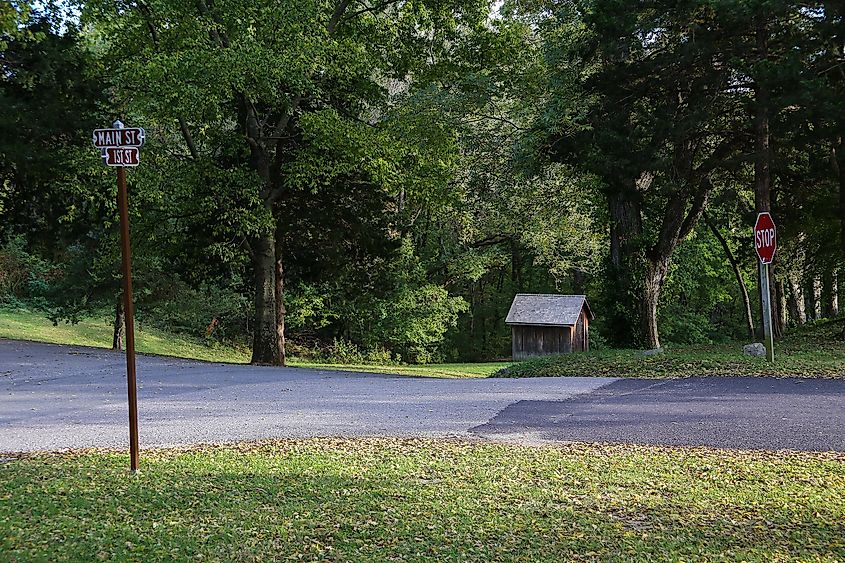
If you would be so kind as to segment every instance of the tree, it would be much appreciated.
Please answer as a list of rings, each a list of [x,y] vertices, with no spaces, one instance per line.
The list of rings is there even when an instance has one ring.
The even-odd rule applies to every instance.
[[[720,13],[709,5],[690,2],[682,7],[655,2],[642,6],[620,1],[582,5],[579,12],[566,5],[546,30],[548,67],[552,70],[547,114],[537,126],[548,134],[539,150],[553,161],[567,162],[600,179],[607,207],[606,218],[610,234],[610,252],[607,274],[611,280],[609,303],[615,303],[611,322],[618,342],[660,347],[657,314],[660,292],[668,274],[673,250],[695,228],[717,183],[719,171],[734,165],[741,139],[736,135],[737,109],[733,99],[736,89],[730,69],[724,62],[734,32],[720,23]],[[561,26],[571,31],[561,34]]]
[[[61,33],[52,13],[33,13],[24,27],[0,37],[5,47],[0,52],[0,104],[4,109],[0,117],[0,232],[4,237],[25,234],[30,245],[62,249],[87,229],[86,223],[105,203],[101,189],[104,170],[91,160],[90,131],[97,125],[104,100],[101,77],[92,53],[86,49],[77,30],[70,26]],[[53,228],[58,223],[65,225],[63,229]]]
[[[283,263],[285,252],[277,239],[278,207],[300,190],[315,191],[353,172],[382,187],[394,180],[403,156],[391,144],[405,145],[379,125],[390,98],[390,83],[400,85],[426,77],[428,60],[442,52],[453,38],[483,24],[486,8],[475,3],[393,2],[360,5],[344,0],[331,4],[297,2],[282,8],[274,2],[187,3],[161,0],[128,5],[121,2],[93,2],[87,12],[107,42],[118,87],[128,107],[160,123],[164,134],[181,133],[188,158],[201,170],[214,167],[238,176],[240,194],[246,197],[241,224],[234,226],[251,257],[254,276],[255,320],[253,327],[252,363],[282,364],[284,324]]]

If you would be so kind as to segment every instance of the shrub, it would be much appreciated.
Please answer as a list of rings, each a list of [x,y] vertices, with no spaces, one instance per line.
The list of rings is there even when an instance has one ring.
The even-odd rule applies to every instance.
[[[46,261],[26,250],[23,237],[16,237],[9,240],[0,250],[0,303],[6,304],[19,303],[23,300],[38,300],[43,298],[50,280],[60,275],[59,270],[51,265]]]
[[[379,301],[376,306],[376,319],[370,336],[373,340],[373,346],[383,344],[415,363],[428,363],[437,359],[437,352],[444,339],[447,330],[456,325],[458,314],[469,307],[463,298],[450,296],[445,288],[431,284],[417,287],[403,287],[393,295],[391,299]]]
[[[171,295],[145,304],[139,315],[146,322],[164,329],[217,340],[236,340],[245,335],[248,318],[251,312],[249,298],[230,289],[205,284],[197,289],[192,289],[181,283],[174,281],[175,287]]]

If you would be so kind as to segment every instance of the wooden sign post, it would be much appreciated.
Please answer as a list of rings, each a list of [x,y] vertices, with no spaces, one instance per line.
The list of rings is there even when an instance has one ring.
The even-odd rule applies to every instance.
[[[139,467],[139,444],[134,326],[134,312],[132,284],[131,250],[129,230],[128,203],[125,166],[136,166],[140,163],[139,148],[144,143],[145,131],[139,128],[126,128],[119,120],[114,122],[113,129],[99,129],[94,131],[93,140],[96,147],[101,149],[104,165],[117,167],[118,207],[120,223],[125,324],[129,422],[130,460],[130,468],[133,473],[137,472]]]

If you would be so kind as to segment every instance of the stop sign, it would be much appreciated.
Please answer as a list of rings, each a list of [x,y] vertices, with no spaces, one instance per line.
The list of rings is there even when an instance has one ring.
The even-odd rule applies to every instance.
[[[777,246],[776,228],[770,213],[763,212],[758,215],[754,230],[754,234],[755,250],[762,264],[769,264],[772,262]]]

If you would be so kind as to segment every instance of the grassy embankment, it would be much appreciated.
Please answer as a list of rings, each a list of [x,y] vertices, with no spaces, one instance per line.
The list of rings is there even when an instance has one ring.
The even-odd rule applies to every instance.
[[[128,476],[125,453],[91,452],[36,456],[0,463],[0,548],[5,560],[244,560],[281,559],[328,560],[654,560],[841,561],[845,556],[845,458],[833,454],[738,452],[683,448],[573,445],[558,447],[523,447],[448,441],[383,439],[341,440],[328,439],[143,452],[141,474]]]
[[[842,337],[843,324],[841,320],[820,322],[797,329],[776,343],[776,362],[772,365],[764,359],[743,356],[741,343],[707,345],[667,346],[665,353],[646,357],[636,350],[600,350],[587,353],[542,358],[511,365],[503,362],[417,365],[330,364],[310,362],[291,357],[290,366],[439,377],[485,377],[495,374],[504,377],[564,376],[602,376],[659,378],[705,375],[845,378],[845,341]],[[0,310],[0,337],[109,348],[111,341],[111,327],[106,321],[88,319],[76,325],[62,324],[55,326],[40,314],[28,311]],[[142,327],[136,331],[138,352],[219,362],[244,363],[249,359],[249,350],[207,344],[203,340]]]
[[[111,348],[112,328],[106,320],[86,319],[74,325],[63,323],[55,326],[41,314],[32,311],[0,309],[0,338],[18,339],[61,344],[67,344],[105,348]],[[249,361],[249,350],[219,345],[210,345],[203,340],[146,327],[142,325],[136,329],[136,347],[138,352],[216,362],[245,363]],[[291,366],[344,370],[437,377],[485,377],[508,365],[507,363],[482,363],[411,365],[375,365],[315,363],[292,358],[288,361]]]
[[[766,359],[743,356],[742,343],[706,345],[667,346],[663,353],[644,357],[641,351],[608,349],[579,354],[540,358],[515,364],[497,373],[501,377],[568,376],[602,376],[658,378],[700,376],[706,375],[845,378],[845,341],[843,337],[843,320],[821,321],[794,330],[775,343],[775,363],[769,363]]]

